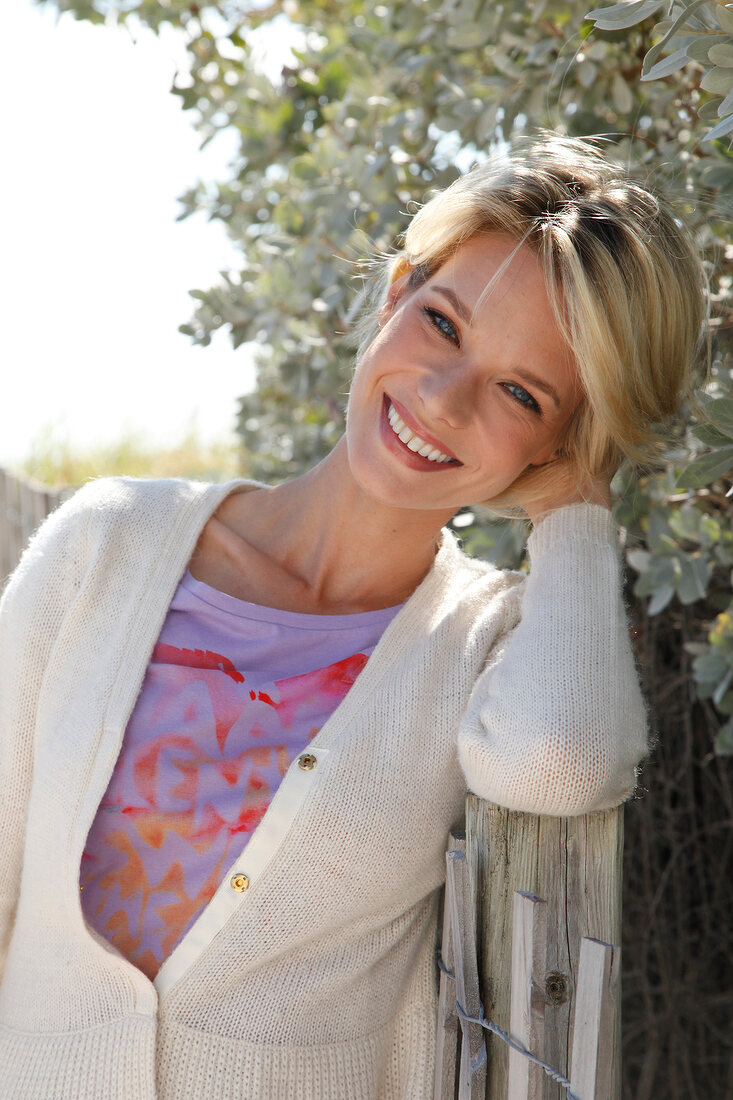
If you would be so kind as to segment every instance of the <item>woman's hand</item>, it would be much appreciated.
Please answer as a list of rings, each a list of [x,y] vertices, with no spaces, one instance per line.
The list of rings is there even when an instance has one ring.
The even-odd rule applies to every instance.
[[[610,476],[601,476],[594,478],[582,477],[572,458],[562,457],[549,462],[545,469],[553,475],[545,495],[536,496],[522,505],[534,527],[552,510],[571,504],[587,502],[610,508]]]

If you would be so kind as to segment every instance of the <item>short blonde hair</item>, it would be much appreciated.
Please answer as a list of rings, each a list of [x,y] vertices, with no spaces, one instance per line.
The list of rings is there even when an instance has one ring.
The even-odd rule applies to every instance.
[[[665,439],[665,429],[690,387],[691,370],[703,341],[707,311],[706,279],[690,235],[665,202],[606,159],[594,143],[542,131],[536,137],[521,139],[463,176],[420,208],[405,233],[403,249],[386,263],[375,299],[382,302],[391,283],[409,272],[409,286],[416,287],[430,277],[469,238],[493,232],[506,233],[531,246],[542,261],[558,325],[574,355],[584,397],[566,429],[562,451],[574,458],[582,475],[612,474],[625,458],[644,466],[658,458]],[[545,492],[552,474],[551,467],[526,470],[514,485],[531,494]],[[360,354],[376,334],[376,317],[372,314],[361,326]],[[511,490],[495,502],[511,504]]]

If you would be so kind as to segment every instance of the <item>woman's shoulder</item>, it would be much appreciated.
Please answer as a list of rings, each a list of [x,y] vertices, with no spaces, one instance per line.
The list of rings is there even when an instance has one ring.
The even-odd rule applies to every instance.
[[[196,532],[221,499],[238,487],[238,483],[215,484],[176,479],[146,479],[126,477],[107,477],[92,479],[75,491],[46,518],[32,537],[14,574],[15,581],[48,575],[56,579],[64,573],[83,574],[97,557],[111,558],[128,557],[139,552],[141,556],[162,548],[169,537],[178,533]]]
[[[242,481],[214,483],[177,478],[139,478],[123,476],[93,478],[72,493],[68,498],[45,522],[55,527],[72,527],[79,532],[83,529],[103,532],[108,529],[128,528],[131,534],[162,531],[173,522],[185,526],[187,522],[202,522],[209,510],[213,512],[227,495],[246,487],[249,483]]]
[[[497,614],[512,624],[517,619],[527,575],[520,571],[501,568],[488,560],[467,555],[454,535],[446,530],[443,535],[435,570],[440,576],[440,594],[436,600],[449,616],[458,616],[467,629],[471,623],[476,627],[488,624],[493,630]]]
[[[61,507],[68,513],[88,513],[92,515],[128,514],[164,506],[174,508],[209,497],[219,496],[232,489],[236,482],[220,484],[177,478],[141,478],[125,476],[92,478],[73,493]]]

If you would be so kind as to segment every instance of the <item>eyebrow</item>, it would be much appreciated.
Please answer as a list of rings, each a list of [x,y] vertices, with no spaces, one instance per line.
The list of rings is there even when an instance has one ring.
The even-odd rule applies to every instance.
[[[458,297],[453,290],[447,287],[436,285],[432,285],[431,289],[436,292],[444,296],[450,303],[459,317],[466,325],[470,327],[472,319],[463,303]]]
[[[528,382],[551,398],[558,410],[561,403],[557,392],[551,384],[524,368],[517,367],[512,369],[516,375]],[[438,285],[432,285],[431,289],[445,297],[453,307],[456,313],[467,326],[471,327],[472,319],[464,304],[451,288]]]

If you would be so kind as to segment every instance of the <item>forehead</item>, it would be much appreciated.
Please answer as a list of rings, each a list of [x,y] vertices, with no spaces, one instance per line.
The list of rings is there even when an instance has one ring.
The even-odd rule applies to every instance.
[[[551,309],[546,276],[540,258],[532,247],[508,234],[497,232],[476,235],[458,245],[445,261],[433,271],[428,281],[433,284],[448,282],[457,292],[459,286],[468,299],[465,303],[474,309],[490,297],[512,295],[521,298],[532,298]]]

